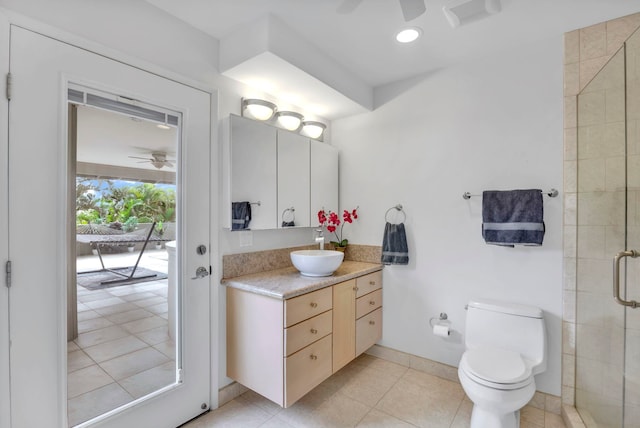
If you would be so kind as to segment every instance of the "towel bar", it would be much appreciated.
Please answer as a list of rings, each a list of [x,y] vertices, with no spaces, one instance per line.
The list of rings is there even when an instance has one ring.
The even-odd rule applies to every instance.
[[[398,211],[403,214],[403,218],[402,222],[406,221],[406,214],[403,210],[403,206],[400,204],[397,205],[388,209],[385,214],[385,221],[388,222],[388,213],[394,209]]]
[[[557,197],[559,194],[558,190],[557,190],[553,188],[546,192],[543,191],[542,193],[547,195],[550,197]],[[471,192],[466,192],[462,194],[463,199],[467,200],[471,198],[472,197],[476,197],[481,196],[483,195],[473,194],[469,193]]]

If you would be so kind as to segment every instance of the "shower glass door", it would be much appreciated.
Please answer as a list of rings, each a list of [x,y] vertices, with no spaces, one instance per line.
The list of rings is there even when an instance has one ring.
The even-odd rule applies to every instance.
[[[616,254],[625,250],[640,249],[640,69],[640,33],[635,33],[627,42],[608,62],[578,96],[578,200],[576,342],[576,406],[587,427],[640,427],[640,310],[618,304],[613,298],[612,261]],[[625,257],[620,264],[620,293],[622,299],[640,300],[640,258]]]

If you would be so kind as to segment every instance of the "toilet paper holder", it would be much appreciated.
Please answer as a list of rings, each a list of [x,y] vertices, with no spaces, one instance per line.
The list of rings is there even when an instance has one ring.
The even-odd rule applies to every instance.
[[[439,317],[434,317],[430,318],[429,323],[432,328],[435,326],[434,322],[436,322],[439,324],[450,324],[452,323],[448,320],[448,316],[447,314],[443,312],[444,313],[440,313]]]

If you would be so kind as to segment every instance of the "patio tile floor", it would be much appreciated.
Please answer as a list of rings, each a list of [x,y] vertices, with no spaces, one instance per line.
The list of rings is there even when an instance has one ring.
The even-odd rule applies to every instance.
[[[175,381],[175,345],[168,335],[167,279],[90,291],[78,285],[78,337],[68,343],[68,411],[69,425],[73,426],[128,403]],[[167,273],[167,250],[148,250],[141,259],[140,266]],[[128,266],[134,264],[137,254],[123,253],[103,255],[106,266]],[[77,257],[77,270],[81,272],[100,268],[98,257],[91,255]]]

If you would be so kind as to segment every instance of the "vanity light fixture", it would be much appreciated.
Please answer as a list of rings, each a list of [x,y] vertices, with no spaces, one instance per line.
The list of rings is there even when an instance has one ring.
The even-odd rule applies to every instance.
[[[295,131],[299,129],[301,124],[304,119],[302,115],[296,112],[290,111],[278,111],[275,116],[277,121],[279,125],[286,129],[290,131]]]
[[[410,43],[418,39],[422,34],[422,30],[417,27],[410,27],[399,31],[396,35],[396,40],[401,43]]]
[[[275,113],[278,107],[273,103],[265,100],[257,99],[242,99],[242,106],[241,111],[243,117],[246,110],[252,118],[263,121],[269,120]]]
[[[320,140],[326,127],[327,126],[323,123],[315,121],[303,121],[302,124],[302,132],[309,137],[315,139]]]

